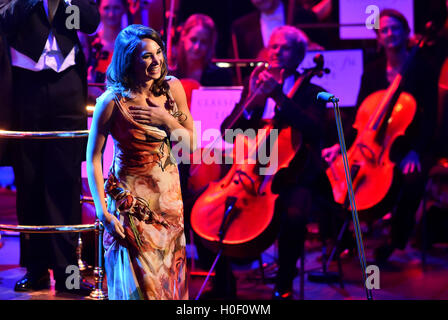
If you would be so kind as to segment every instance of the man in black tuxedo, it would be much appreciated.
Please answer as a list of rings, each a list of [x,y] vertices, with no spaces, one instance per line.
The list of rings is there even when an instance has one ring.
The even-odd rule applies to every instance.
[[[9,130],[12,121],[11,117],[12,107],[12,96],[11,92],[12,88],[11,77],[11,67],[9,61],[9,55],[6,37],[0,29],[0,66],[2,66],[0,74],[0,122],[0,128],[4,130]],[[0,166],[11,166],[11,160],[10,151],[8,147],[11,145],[9,140],[4,139],[0,139]]]
[[[75,27],[70,29],[70,18],[74,11],[66,11],[67,6],[72,5],[79,7],[79,27],[81,32],[94,33],[100,21],[97,5],[94,0],[0,0],[0,23],[9,45],[12,91],[12,120],[11,129],[25,131],[81,130],[87,128],[86,99],[87,86],[85,61]],[[22,140],[14,144],[13,164],[17,190],[17,212],[19,224],[26,225],[69,225],[81,223],[81,207],[80,203],[81,183],[81,166],[85,153],[85,139],[58,139],[54,140]],[[38,290],[49,287],[49,269],[53,269],[57,291],[67,291],[65,271],[68,265],[76,265],[76,233],[64,234],[22,234],[20,264],[27,269],[27,273],[15,286],[16,291]],[[71,292],[84,294],[88,293],[86,286],[82,282],[80,289]]]

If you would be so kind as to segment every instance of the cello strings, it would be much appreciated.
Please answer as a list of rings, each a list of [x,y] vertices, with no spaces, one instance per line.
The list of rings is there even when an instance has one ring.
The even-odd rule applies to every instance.
[[[355,199],[347,157],[346,146],[342,127],[340,111],[338,103],[333,101],[333,104],[339,139],[344,168],[350,201],[352,209],[352,217],[354,225],[359,257],[362,270],[362,276],[368,300],[372,300],[372,294],[371,290],[367,289],[366,284],[366,262],[364,249],[363,244],[361,231],[359,222]]]

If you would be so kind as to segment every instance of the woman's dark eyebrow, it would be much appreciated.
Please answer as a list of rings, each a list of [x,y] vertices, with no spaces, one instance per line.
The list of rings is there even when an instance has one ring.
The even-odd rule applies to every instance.
[[[145,51],[142,52],[142,56],[146,54],[153,54],[150,52],[145,50]],[[156,53],[160,50],[161,50],[160,46],[156,51]]]

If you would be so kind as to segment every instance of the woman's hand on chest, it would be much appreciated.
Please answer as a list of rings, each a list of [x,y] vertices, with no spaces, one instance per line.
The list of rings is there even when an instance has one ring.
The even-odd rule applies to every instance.
[[[135,121],[141,124],[147,125],[158,126],[166,126],[168,122],[172,120],[172,116],[165,107],[166,98],[162,97],[158,97],[156,98],[146,98],[136,99],[128,103],[129,107],[129,112]]]

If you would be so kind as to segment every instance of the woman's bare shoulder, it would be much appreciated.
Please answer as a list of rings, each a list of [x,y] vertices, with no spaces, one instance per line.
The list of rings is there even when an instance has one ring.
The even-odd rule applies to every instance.
[[[171,90],[174,86],[175,87],[181,86],[181,81],[176,77],[172,75],[168,76],[167,75],[166,79],[170,87]]]
[[[107,90],[101,94],[96,100],[96,104],[107,105],[111,104],[115,99],[118,96],[111,90]]]
[[[105,92],[96,99],[95,111],[97,110],[100,112],[111,111],[113,108],[115,104],[116,95],[113,91],[109,90],[106,90]]]
[[[174,76],[167,76],[166,79],[168,83],[171,93],[172,91],[173,96],[175,96],[184,92],[183,86],[180,80]]]

